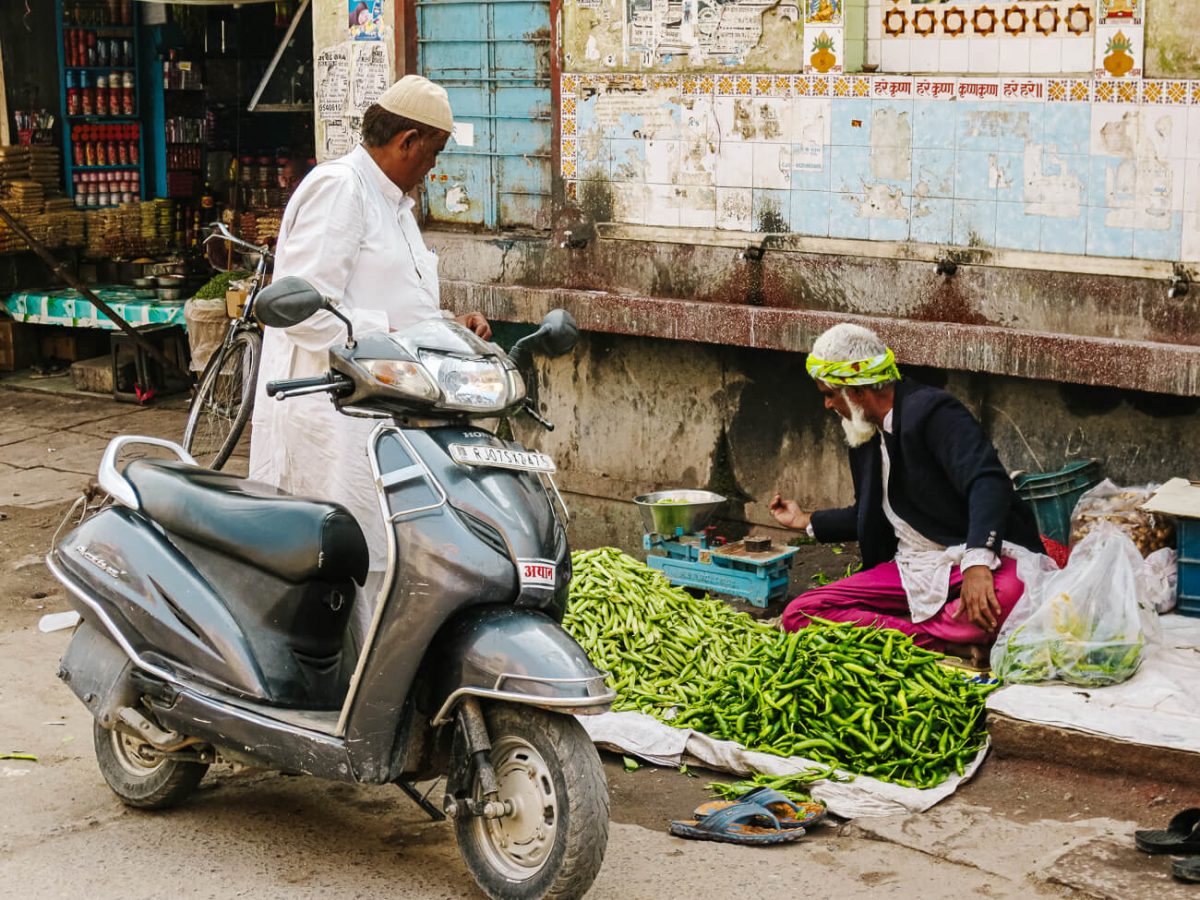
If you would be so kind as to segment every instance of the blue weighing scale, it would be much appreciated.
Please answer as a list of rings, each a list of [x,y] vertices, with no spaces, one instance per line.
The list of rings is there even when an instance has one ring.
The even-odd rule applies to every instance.
[[[664,573],[674,585],[742,598],[758,608],[786,596],[790,570],[797,548],[775,546],[769,538],[749,538],[727,544],[723,538],[715,537],[708,521],[725,498],[707,491],[673,490],[638,496],[634,501],[642,513],[645,530],[643,545],[648,552],[646,561],[649,566]]]

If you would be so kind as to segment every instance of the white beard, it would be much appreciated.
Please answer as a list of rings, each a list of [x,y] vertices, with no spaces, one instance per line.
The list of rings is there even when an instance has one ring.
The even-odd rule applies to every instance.
[[[859,447],[872,439],[878,430],[876,426],[867,420],[864,409],[849,397],[848,394],[844,394],[844,399],[851,412],[851,418],[841,418],[841,424],[847,445],[853,448]]]

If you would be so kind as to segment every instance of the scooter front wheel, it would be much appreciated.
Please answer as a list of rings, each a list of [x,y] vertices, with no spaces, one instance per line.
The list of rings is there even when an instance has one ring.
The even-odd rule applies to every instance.
[[[549,713],[536,708],[499,704],[485,710],[500,801],[511,803],[513,813],[498,818],[460,817],[454,822],[461,855],[480,888],[493,900],[571,900],[584,896],[599,871],[608,842],[609,800],[603,767],[592,741],[573,716]],[[477,779],[471,792],[478,798],[482,797]]]
[[[208,768],[207,764],[168,759],[136,737],[119,730],[105,728],[97,721],[93,721],[95,755],[102,775],[112,791],[128,806],[146,809],[162,809],[174,806],[186,799],[200,782]]]

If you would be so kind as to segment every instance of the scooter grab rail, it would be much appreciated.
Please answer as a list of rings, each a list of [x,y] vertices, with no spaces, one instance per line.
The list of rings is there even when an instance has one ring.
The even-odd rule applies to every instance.
[[[128,435],[112,438],[103,455],[99,466],[97,479],[99,486],[117,502],[134,510],[139,510],[141,504],[133,487],[116,468],[117,457],[122,448],[130,444],[143,444],[167,449],[174,453],[181,461],[193,466],[199,465],[195,459],[177,443],[160,438]]]

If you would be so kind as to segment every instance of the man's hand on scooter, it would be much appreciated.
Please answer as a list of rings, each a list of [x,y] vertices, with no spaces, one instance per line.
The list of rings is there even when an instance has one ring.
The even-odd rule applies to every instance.
[[[479,337],[484,340],[490,340],[492,333],[490,325],[484,316],[478,312],[472,312],[462,316],[456,317],[455,320],[469,329]]]

